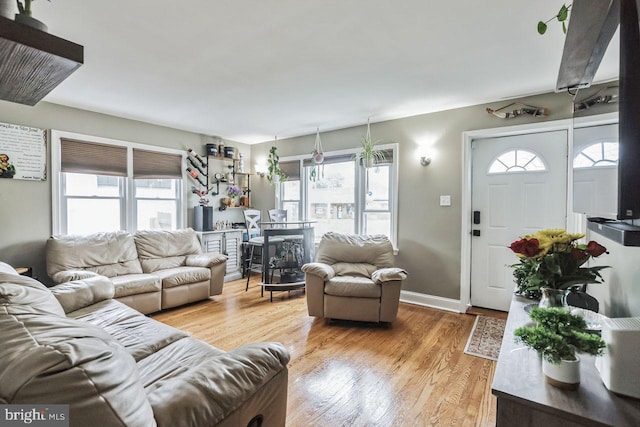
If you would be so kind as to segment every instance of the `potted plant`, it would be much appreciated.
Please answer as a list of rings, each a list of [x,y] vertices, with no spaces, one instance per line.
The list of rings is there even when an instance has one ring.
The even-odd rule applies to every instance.
[[[385,156],[384,151],[375,148],[377,142],[374,142],[369,135],[362,137],[361,146],[362,150],[360,152],[356,153],[354,157],[356,161],[361,159],[362,163],[365,168],[369,168],[373,166],[377,163],[385,160]]]
[[[550,305],[563,305],[562,299],[571,286],[593,283],[600,283],[603,279],[599,272],[609,266],[586,267],[583,265],[593,257],[598,257],[606,252],[606,248],[592,240],[587,244],[578,244],[578,240],[585,236],[581,233],[568,233],[563,229],[544,229],[534,234],[524,236],[510,245],[510,249],[520,258],[520,262],[509,267],[514,268],[513,274],[517,284],[516,293],[529,298],[538,298],[542,296],[541,306]],[[553,298],[556,300],[549,300],[544,297]]]
[[[587,333],[587,325],[583,318],[572,314],[566,309],[556,307],[546,308],[533,307],[529,316],[536,322],[537,326],[517,328],[514,333],[516,340],[535,350],[542,355],[542,370],[547,382],[557,387],[571,389],[576,389],[580,381],[579,357],[575,353],[580,352],[596,356],[602,355],[606,344],[599,335]]]
[[[229,206],[234,208],[235,204],[235,198],[238,197],[243,194],[242,190],[239,188],[235,186],[229,186],[227,190],[227,194],[230,199],[230,203]]]
[[[15,15],[17,11],[16,5],[16,1],[14,0],[0,0],[0,16],[4,17],[8,19],[14,19]]]
[[[19,13],[15,15],[15,21],[21,24],[29,26],[45,32],[48,30],[47,26],[42,22],[32,17],[31,6],[32,1],[36,0],[24,0],[24,2],[20,0],[16,0],[19,12]]]
[[[276,183],[287,180],[286,174],[280,169],[279,164],[279,156],[277,153],[277,147],[273,146],[269,149],[268,164],[268,173],[267,178],[270,183]]]

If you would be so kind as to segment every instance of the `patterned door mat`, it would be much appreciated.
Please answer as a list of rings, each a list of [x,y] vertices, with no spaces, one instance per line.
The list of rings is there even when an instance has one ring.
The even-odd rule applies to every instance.
[[[493,360],[497,360],[499,353],[506,323],[506,320],[479,315],[476,318],[476,319],[465,348],[464,353],[474,356],[485,358]]]

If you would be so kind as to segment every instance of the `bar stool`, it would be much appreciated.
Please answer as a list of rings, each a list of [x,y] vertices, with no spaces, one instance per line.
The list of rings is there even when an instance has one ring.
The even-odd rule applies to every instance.
[[[253,268],[253,260],[255,248],[260,248],[261,252],[261,259],[263,259],[264,243],[264,238],[261,234],[261,229],[259,224],[261,216],[261,210],[247,209],[243,211],[247,232],[248,258],[245,262],[247,265],[246,274],[247,272],[247,280],[245,290],[245,292],[248,291],[252,268]],[[280,243],[284,241],[284,239],[275,237],[270,239],[270,243]],[[264,273],[264,266],[261,262],[261,269],[263,275]],[[264,274],[261,279],[264,281]]]

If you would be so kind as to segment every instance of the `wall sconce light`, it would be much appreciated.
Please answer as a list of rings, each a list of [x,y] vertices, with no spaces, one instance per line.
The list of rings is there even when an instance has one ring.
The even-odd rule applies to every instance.
[[[424,167],[428,166],[431,162],[431,157],[423,156],[421,157],[420,158],[420,164]]]
[[[265,164],[260,164],[256,163],[255,165],[254,163],[254,169],[257,175],[258,175],[262,178],[264,177],[267,171],[267,165]]]

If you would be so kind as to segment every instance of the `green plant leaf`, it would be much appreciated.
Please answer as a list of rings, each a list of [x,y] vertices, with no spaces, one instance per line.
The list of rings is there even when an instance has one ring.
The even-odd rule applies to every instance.
[[[557,18],[559,22],[562,22],[566,20],[568,16],[568,12],[569,10],[565,3],[560,9],[557,15]]]
[[[537,29],[539,34],[541,35],[545,34],[545,33],[547,29],[547,23],[546,25],[543,21],[539,21],[538,24]]]
[[[566,22],[564,21],[562,21],[562,25],[563,33],[565,34],[567,33],[567,29]]]

